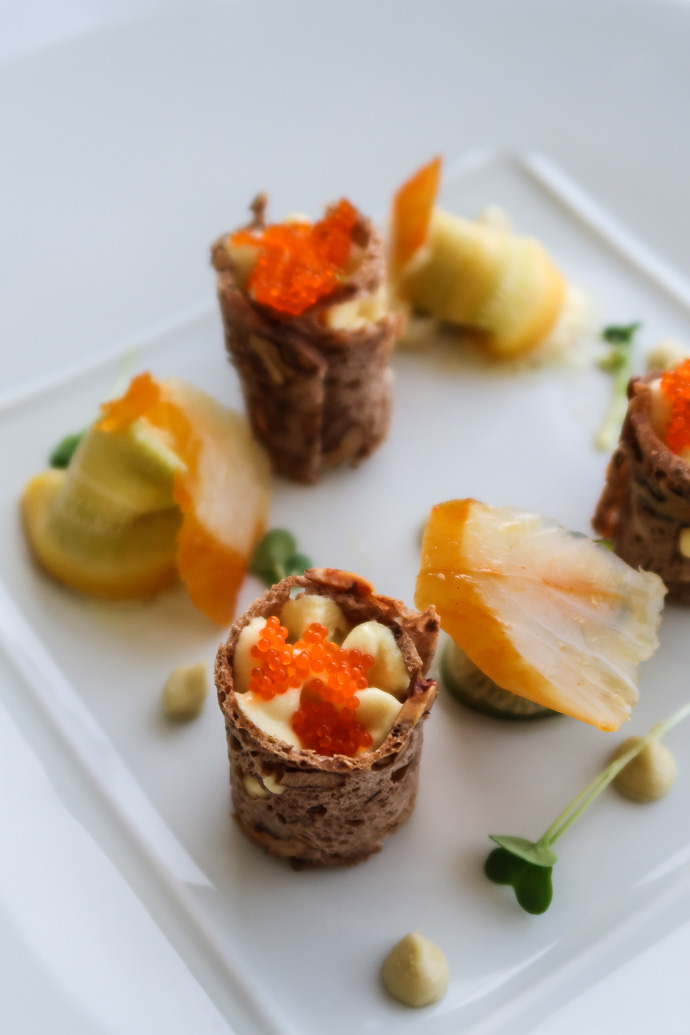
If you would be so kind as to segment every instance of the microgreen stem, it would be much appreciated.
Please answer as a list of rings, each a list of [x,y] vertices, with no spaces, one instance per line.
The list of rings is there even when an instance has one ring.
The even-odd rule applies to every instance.
[[[610,451],[614,446],[625,416],[627,406],[626,393],[628,381],[632,375],[632,353],[630,353],[614,374],[611,402],[604,419],[595,437],[595,446],[602,451]]]
[[[690,703],[688,703],[666,720],[655,725],[649,733],[595,777],[587,787],[573,799],[540,839],[538,845],[552,846],[634,757],[646,747],[662,738],[667,732],[690,714]]]
[[[122,358],[116,379],[106,401],[116,399],[126,391],[127,387],[131,380],[135,361],[139,351],[135,348],[127,350]]]
[[[638,322],[625,327],[607,327],[601,336],[612,345],[608,358],[600,364],[614,375],[610,403],[602,423],[595,437],[595,446],[602,451],[610,451],[615,444],[623,422],[627,406],[627,385],[633,371],[633,355],[632,344],[634,335],[640,326]]]

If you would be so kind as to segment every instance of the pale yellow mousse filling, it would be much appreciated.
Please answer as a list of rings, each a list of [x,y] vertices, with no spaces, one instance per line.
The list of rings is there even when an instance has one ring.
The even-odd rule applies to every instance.
[[[650,383],[650,419],[653,429],[661,441],[665,442],[669,423],[671,416],[671,404],[668,398],[661,389],[661,379],[657,378]],[[690,463],[690,448],[685,447],[677,454],[686,462]]]
[[[328,628],[328,639],[348,650],[357,649],[372,656],[375,661],[368,674],[371,686],[358,692],[359,706],[356,712],[357,719],[373,739],[369,748],[359,750],[374,751],[383,743],[398,717],[409,686],[410,677],[401,652],[390,629],[379,622],[369,621],[351,627],[341,609],[329,598],[306,594],[288,600],[279,615],[281,623],[288,629],[288,642],[295,644],[313,622]],[[297,748],[302,746],[291,725],[292,717],[299,708],[302,686],[293,688],[268,700],[249,690],[250,674],[256,663],[250,652],[258,641],[267,619],[258,617],[251,620],[240,633],[235,651],[233,674],[239,708],[247,719],[269,736]]]

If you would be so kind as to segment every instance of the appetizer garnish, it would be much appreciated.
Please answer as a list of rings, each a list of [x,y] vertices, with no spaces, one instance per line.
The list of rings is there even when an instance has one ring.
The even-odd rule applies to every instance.
[[[51,467],[59,469],[66,469],[69,465],[75,452],[83,437],[86,431],[82,431],[64,436],[50,454],[49,459],[49,463]]]
[[[164,714],[169,718],[178,721],[188,721],[196,717],[200,714],[207,696],[207,678],[206,665],[203,661],[192,665],[180,666],[173,671],[163,687],[161,703]]]
[[[644,738],[637,738],[608,765],[581,793],[576,796],[536,843],[520,837],[489,835],[499,847],[490,852],[485,864],[485,874],[493,883],[511,885],[514,889],[518,903],[527,913],[540,914],[547,910],[552,900],[552,869],[557,860],[553,845],[611,782],[622,776],[628,766],[634,765],[635,759],[659,741],[667,732],[690,714],[690,703],[664,722],[657,724]]]
[[[243,418],[217,403],[203,392],[179,381],[156,381],[147,373],[135,377],[123,397],[103,404],[101,417],[81,440],[66,470],[48,469],[28,483],[21,501],[28,542],[37,560],[54,578],[85,593],[112,598],[137,598],[158,592],[180,576],[196,606],[215,622],[227,623],[234,614],[235,600],[255,543],[265,528],[271,481],[267,459],[253,440]]]
[[[324,218],[313,224],[301,216],[267,226],[264,217],[266,199],[262,195],[253,204],[254,219],[246,228],[221,238],[212,249],[227,348],[240,377],[254,434],[268,448],[275,471],[300,482],[317,482],[323,466],[355,465],[375,451],[387,434],[391,406],[389,356],[404,323],[402,316],[389,310],[383,244],[371,224],[345,199],[328,209]]]
[[[399,296],[418,310],[468,330],[475,341],[495,358],[514,358],[528,354],[544,341],[554,329],[563,309],[566,292],[566,282],[539,241],[532,238],[518,236],[505,227],[460,218],[433,206],[439,179],[439,160],[435,159],[404,184],[395,195],[392,218],[392,270]]]
[[[250,563],[250,571],[269,587],[290,575],[303,574],[306,569],[312,566],[311,560],[305,555],[298,552],[296,540],[291,533],[283,529],[271,529],[256,545]]]
[[[615,730],[628,718],[637,698],[637,666],[655,651],[664,590],[661,580],[649,573],[635,571],[602,546],[541,516],[510,508],[493,508],[472,499],[448,501],[433,508],[425,534],[415,600],[418,607],[435,606],[443,627],[480,670],[503,689],[548,708],[568,714],[606,730]]]
[[[609,407],[595,440],[597,447],[602,450],[610,450],[615,443],[625,415],[627,386],[633,370],[633,339],[641,324],[637,322],[626,326],[609,326],[603,330],[602,337],[611,347],[608,354],[600,361],[599,366],[613,376],[612,395]]]
[[[394,945],[385,958],[381,974],[384,985],[392,997],[405,1005],[419,1007],[430,1005],[440,1000],[447,990],[449,975],[447,960],[441,949],[418,931],[406,935]]]
[[[435,650],[438,623],[432,608],[419,615],[398,602],[375,594],[370,584],[355,575],[333,569],[311,569],[302,576],[290,576],[268,591],[239,619],[216,657],[216,682],[227,729],[233,797],[238,823],[250,840],[300,865],[332,865],[358,862],[380,848],[382,839],[407,820],[414,804],[422,739],[422,724],[436,696],[436,682],[423,678]]]
[[[690,602],[690,415],[690,360],[686,360],[673,370],[652,372],[640,378],[633,378],[628,385],[628,408],[618,445],[608,465],[606,483],[593,519],[593,526],[597,533],[612,540],[615,552],[629,564],[657,573],[668,588],[669,601]]]
[[[666,795],[675,783],[677,772],[674,756],[666,745],[657,741],[643,745],[637,754],[613,780],[613,785],[624,797],[641,804],[651,803]],[[634,747],[640,744],[640,738],[630,737],[625,740],[613,754],[612,761],[616,761]]]

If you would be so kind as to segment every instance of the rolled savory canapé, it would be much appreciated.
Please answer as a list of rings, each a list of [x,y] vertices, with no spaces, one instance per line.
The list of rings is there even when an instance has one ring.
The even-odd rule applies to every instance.
[[[616,553],[629,564],[659,574],[667,588],[669,601],[690,602],[690,360],[669,371],[653,371],[643,377],[633,378],[628,387],[628,407],[619,443],[609,463],[605,485],[593,519],[593,526],[598,534],[611,540]]]
[[[337,569],[310,569],[302,576],[288,577],[270,589],[236,622],[217,656],[215,673],[219,702],[226,724],[233,801],[237,823],[251,841],[298,867],[359,863],[381,848],[383,838],[397,830],[410,816],[416,799],[423,724],[436,697],[437,683],[425,677],[436,646],[439,624],[433,607],[421,613],[408,610],[401,602],[376,594],[367,580]]]
[[[323,219],[313,224],[299,216],[274,226],[265,224],[265,196],[259,196],[252,205],[254,217],[249,226],[220,238],[211,249],[227,349],[238,372],[253,430],[270,454],[275,472],[302,483],[316,483],[324,466],[357,465],[380,445],[388,431],[391,406],[389,356],[405,320],[389,310],[383,244],[372,225],[345,199],[328,209]]]

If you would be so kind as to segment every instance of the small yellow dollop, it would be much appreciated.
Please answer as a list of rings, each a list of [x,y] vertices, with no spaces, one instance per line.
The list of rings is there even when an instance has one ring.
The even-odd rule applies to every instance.
[[[441,949],[419,932],[406,934],[390,951],[384,961],[382,968],[382,979],[389,993],[400,1002],[408,1006],[421,1007],[435,1003],[443,996],[448,986],[449,976],[447,961]]]
[[[200,713],[207,695],[207,686],[206,665],[203,661],[189,666],[180,666],[173,671],[162,690],[162,706],[164,714],[169,718],[181,721],[185,721],[197,717]]]
[[[676,777],[676,765],[674,757],[669,749],[664,744],[657,741],[649,744],[632,759],[613,780],[613,784],[619,792],[629,799],[639,803],[647,803],[658,800],[666,794],[674,784]],[[629,737],[617,748],[612,757],[613,762],[641,740],[637,737]]]

